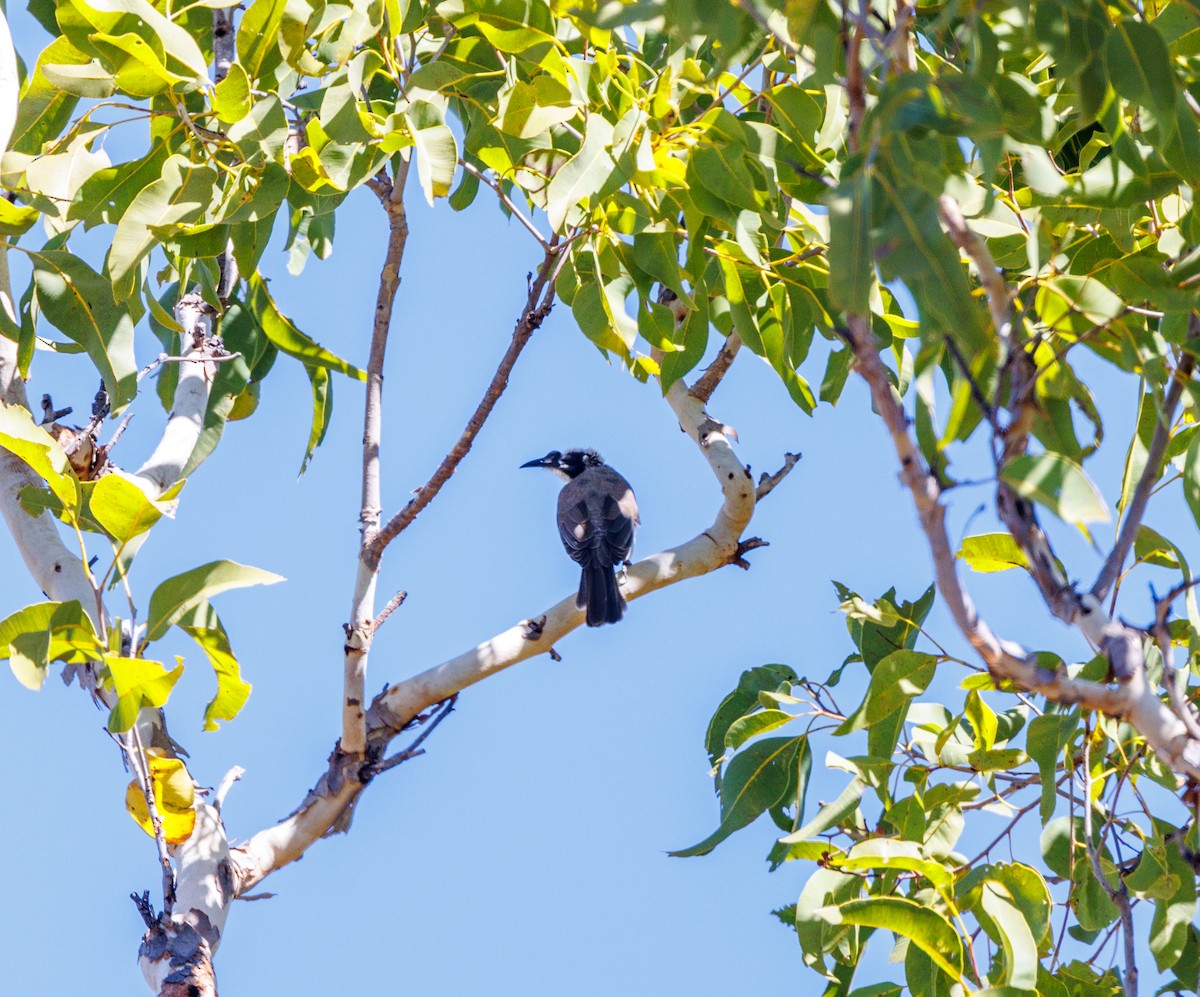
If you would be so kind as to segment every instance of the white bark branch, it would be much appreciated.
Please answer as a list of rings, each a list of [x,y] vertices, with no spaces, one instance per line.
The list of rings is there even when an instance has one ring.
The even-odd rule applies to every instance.
[[[180,351],[186,361],[180,364],[179,381],[164,431],[153,453],[131,478],[155,498],[177,481],[191,456],[202,431],[215,371],[208,344],[212,334],[211,310],[197,293],[190,293],[181,297],[175,307],[175,315],[182,328]]]
[[[1200,779],[1200,743],[1190,738],[1184,725],[1147,681],[1144,667],[1136,668],[1114,686],[1069,677],[1062,669],[1052,672],[1038,666],[1035,657],[1017,644],[999,639],[979,616],[958,575],[956,562],[945,524],[945,511],[936,479],[926,468],[908,429],[908,422],[876,350],[867,319],[861,315],[849,316],[847,336],[856,355],[856,369],[868,383],[875,406],[888,429],[901,465],[901,478],[911,491],[932,556],[937,586],[957,626],[986,663],[993,677],[1061,703],[1076,704],[1125,720],[1135,727],[1163,762],[1178,773]],[[1106,650],[1118,642],[1127,645],[1132,633],[1108,617],[1097,599],[1089,593],[1079,598],[1079,609],[1072,621],[1096,646]]]
[[[687,385],[680,379],[665,397],[681,426],[701,450],[720,486],[723,500],[713,525],[686,543],[645,558],[629,569],[621,591],[627,601],[735,562],[744,548],[740,539],[753,514],[756,500],[754,482],[723,434],[721,425],[709,417],[702,402],[688,393]],[[458,656],[387,689],[376,698],[368,714],[372,744],[384,745],[419,713],[499,671],[552,649],[554,643],[584,623],[585,613],[577,608],[572,594],[532,620],[525,620]],[[363,787],[359,771],[349,767],[335,754],[331,768],[294,814],[232,850],[238,894],[247,891],[272,872],[301,857],[314,842],[342,825]]]

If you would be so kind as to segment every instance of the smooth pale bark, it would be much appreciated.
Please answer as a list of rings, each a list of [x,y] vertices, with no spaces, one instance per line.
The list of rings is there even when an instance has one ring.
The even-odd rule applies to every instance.
[[[658,589],[733,564],[741,553],[741,537],[753,516],[757,491],[747,469],[741,464],[718,423],[709,417],[702,402],[688,393],[687,385],[677,380],[665,397],[681,427],[697,445],[719,484],[722,501],[713,524],[683,544],[645,558],[630,568],[621,590],[627,600],[637,599]],[[534,619],[522,621],[456,657],[393,686],[376,698],[368,714],[369,739],[382,747],[415,715],[493,674],[539,654],[548,653],[556,641],[583,625],[585,613],[575,607],[573,593]],[[310,845],[343,823],[363,787],[347,770],[331,769],[293,814],[230,851],[240,894],[278,869],[301,857]]]

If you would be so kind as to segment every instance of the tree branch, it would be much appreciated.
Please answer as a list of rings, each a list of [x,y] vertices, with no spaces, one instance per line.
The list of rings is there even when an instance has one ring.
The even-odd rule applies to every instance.
[[[1145,465],[1127,509],[1118,535],[1091,589],[1093,595],[1102,602],[1123,570],[1125,559],[1134,542],[1153,488],[1162,475],[1167,448],[1176,408],[1182,395],[1184,384],[1190,380],[1194,369],[1195,357],[1189,352],[1185,352],[1179,362],[1163,402],[1162,409],[1149,446]],[[1190,340],[1200,334],[1200,320],[1194,312],[1189,319],[1188,335]]]
[[[933,560],[937,586],[957,626],[983,659],[996,682],[1007,681],[1059,703],[1077,704],[1127,721],[1137,729],[1166,765],[1187,776],[1200,777],[1200,743],[1189,737],[1185,727],[1147,683],[1144,668],[1135,666],[1116,687],[1071,677],[1062,669],[1052,672],[1038,666],[1036,658],[1017,644],[999,639],[978,615],[958,576],[956,563],[945,525],[945,511],[936,479],[928,471],[908,430],[908,421],[876,351],[866,316],[851,315],[845,335],[855,352],[857,372],[867,381],[876,409],[888,430],[901,465],[901,479],[910,490]],[[1097,600],[1089,594],[1081,597],[1073,623],[1098,646],[1111,650],[1117,642],[1129,654],[1128,627],[1118,634]]]
[[[379,559],[370,556],[371,546],[378,529],[381,512],[380,459],[382,412],[383,369],[394,304],[400,281],[400,272],[408,231],[403,194],[409,164],[401,160],[393,181],[376,190],[387,216],[389,225],[388,241],[380,276],[368,363],[364,411],[361,500],[359,520],[362,525],[361,543],[344,652],[343,715],[342,750],[359,757],[366,751],[365,698],[365,681],[371,637],[370,625],[373,616]]]
[[[721,487],[722,503],[713,524],[688,542],[645,558],[628,569],[621,592],[627,600],[636,599],[656,590],[734,563],[739,554],[739,542],[755,508],[755,488],[748,470],[743,467],[720,428],[680,379],[669,390],[665,397],[681,427],[697,445]],[[576,608],[574,593],[541,613],[523,621],[458,656],[384,690],[374,700],[367,715],[370,753],[381,759],[388,742],[424,711],[449,699],[467,687],[535,655],[551,652],[555,643],[584,623],[585,612]],[[238,894],[246,892],[271,873],[297,859],[320,837],[345,827],[363,787],[362,766],[335,750],[328,770],[292,816],[255,834],[248,842],[232,850]]]
[[[716,388],[724,378],[741,348],[743,342],[736,332],[731,332],[713,361],[691,390],[690,395],[703,404],[707,404]]]
[[[950,195],[942,195],[939,199],[939,216],[956,245],[971,258],[974,263],[986,296],[993,323],[1002,342],[1007,347],[1011,337],[1011,293],[984,240],[967,225],[957,202]]]
[[[458,440],[426,483],[420,487],[404,507],[394,515],[372,540],[366,556],[377,565],[387,546],[414,521],[454,473],[471,448],[475,439],[507,386],[512,369],[529,340],[551,311],[554,300],[554,280],[565,256],[552,244],[547,250],[536,276],[529,285],[526,303],[514,329],[512,338],[483,396]]]
[[[220,352],[212,340],[212,309],[197,292],[182,295],[175,307],[175,316],[183,330],[181,336],[181,353],[187,362],[180,365],[179,379],[170,413],[160,441],[151,455],[131,478],[154,498],[177,482],[193,452],[202,430],[215,371],[214,357]]]

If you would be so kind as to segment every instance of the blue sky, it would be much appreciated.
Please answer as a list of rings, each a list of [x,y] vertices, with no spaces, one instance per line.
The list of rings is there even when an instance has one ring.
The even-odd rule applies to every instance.
[[[929,560],[888,441],[854,378],[838,407],[805,418],[768,367],[745,351],[713,400],[712,414],[738,428],[740,457],[758,472],[776,469],[785,450],[803,450],[804,461],[758,511],[748,533],[770,540],[747,573],[731,567],[638,600],[618,626],[578,631],[560,643],[561,663],[540,656],[467,691],[421,757],[380,778],[363,797],[350,834],[317,844],[302,861],[262,884],[275,898],[235,906],[216,964],[224,994],[333,993],[370,986],[398,994],[725,994],[814,987],[794,938],[768,912],[794,900],[811,866],[766,873],[772,828],[756,824],[703,858],[680,860],[665,853],[703,839],[718,823],[702,741],[708,717],[745,667],[779,661],[822,679],[852,651],[830,579],[874,598],[892,585],[913,599],[930,583]],[[309,418],[309,388],[300,366],[280,358],[253,419],[230,426],[221,447],[187,483],[177,520],[157,528],[136,563],[132,582],[143,607],[160,579],[220,557],[282,573],[285,584],[223,595],[216,603],[254,692],[243,714],[216,734],[199,730],[212,679],[197,648],[172,636],[161,651],[185,655],[187,670],[168,708],[172,732],[189,750],[192,775],[211,786],[235,763],[248,771],[225,806],[229,835],[242,839],[291,811],[318,776],[339,732],[343,631],[353,585],[360,471],[362,385],[336,380],[332,428],[307,474],[297,479]],[[450,657],[565,597],[578,583],[552,523],[557,480],[517,466],[554,448],[594,446],[634,484],[643,514],[634,557],[682,542],[710,524],[721,499],[709,469],[652,385],[642,385],[600,356],[561,305],[534,336],[476,447],[437,500],[386,553],[379,600],[404,587],[410,598],[379,633],[371,659],[370,692]],[[128,893],[159,889],[154,847],[125,814],[122,759],[85,695],[52,679],[38,695],[0,675],[8,807],[0,832],[9,902],[0,916],[0,953],[10,994],[57,993],[59,974],[85,972],[96,997],[139,992],[135,953],[142,926]],[[412,184],[409,240],[386,369],[382,486],[387,513],[401,506],[454,442],[504,351],[539,252],[525,231],[502,217],[484,190],[467,214],[427,207]],[[280,236],[264,262],[277,301],[301,328],[343,357],[364,366],[385,228],[373,196],[354,194],[339,217],[333,257],[289,278]],[[1027,577],[972,579],[981,610],[1000,634],[1081,658],[1082,639],[1048,620]],[[30,391],[86,414],[96,375],[72,359],[39,354]],[[115,457],[125,467],[145,459],[163,419],[156,398],[146,391]],[[0,616],[41,598],[1,534]],[[1136,410],[1131,384],[1100,398],[1116,440]],[[1147,519],[1195,558],[1194,528],[1177,510]],[[993,496],[986,485],[957,495],[951,536]],[[1124,454],[1119,445],[1089,465],[1111,499]],[[1062,549],[1073,572],[1090,581],[1101,559],[1078,540]],[[809,807],[838,794],[846,776],[823,771],[821,745]],[[951,649],[968,656],[939,604],[929,629]],[[862,982],[898,975],[879,942]],[[1013,854],[1037,865],[1037,827],[1032,823]],[[30,65],[44,36],[20,27],[17,44]],[[77,246],[98,264],[107,233],[94,232]],[[144,326],[138,330],[140,363],[160,349]],[[819,385],[825,347],[818,341],[808,378]],[[1129,615],[1149,618],[1148,600],[1138,588]],[[991,512],[973,519],[970,533],[991,529]],[[1002,825],[981,823],[982,841]]]

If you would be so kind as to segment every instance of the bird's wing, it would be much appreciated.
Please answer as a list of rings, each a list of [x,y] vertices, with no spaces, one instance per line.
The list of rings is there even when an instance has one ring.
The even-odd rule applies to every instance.
[[[635,507],[632,518],[623,506],[627,505],[624,497],[619,501],[611,495],[605,495],[601,509],[604,531],[604,539],[610,555],[610,563],[619,564],[628,559],[633,547],[636,513]],[[633,492],[629,491],[627,495],[631,497]]]
[[[594,537],[586,502],[583,496],[568,493],[569,485],[560,497],[558,522],[561,540],[567,552],[572,559],[582,564],[592,560],[594,548]]]

